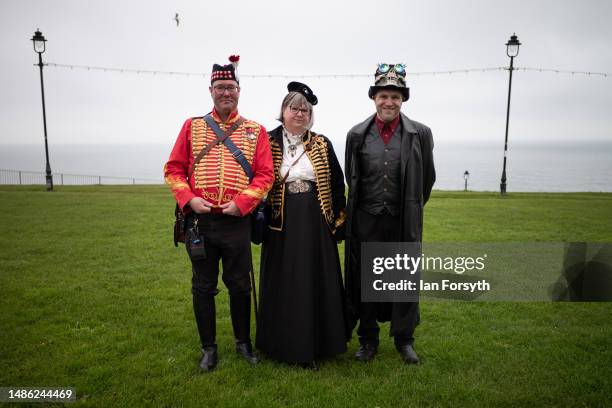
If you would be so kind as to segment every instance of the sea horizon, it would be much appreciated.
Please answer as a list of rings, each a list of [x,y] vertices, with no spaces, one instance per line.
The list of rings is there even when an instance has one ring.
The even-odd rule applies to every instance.
[[[565,141],[555,142],[533,142],[517,141],[509,143],[506,172],[508,191],[521,192],[612,192],[612,141]],[[163,183],[163,168],[173,144],[49,144],[49,153],[52,172],[57,175],[64,174],[131,178]],[[503,143],[487,141],[441,141],[436,141],[434,156],[437,178],[434,190],[463,190],[465,186],[464,171],[469,171],[468,191],[499,191],[503,162]],[[20,170],[26,172],[44,172],[45,166],[44,144],[7,144],[0,144],[0,170]],[[334,143],[340,164],[344,162],[344,149]],[[8,184],[1,179],[0,183]]]

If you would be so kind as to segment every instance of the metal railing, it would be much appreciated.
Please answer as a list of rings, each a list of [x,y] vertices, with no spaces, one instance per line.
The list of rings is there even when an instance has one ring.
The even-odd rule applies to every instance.
[[[153,179],[130,177],[109,176],[95,175],[85,175],[61,173],[52,174],[54,185],[108,185],[163,184],[163,179]],[[0,185],[46,185],[45,172],[40,172],[6,169],[0,169]]]

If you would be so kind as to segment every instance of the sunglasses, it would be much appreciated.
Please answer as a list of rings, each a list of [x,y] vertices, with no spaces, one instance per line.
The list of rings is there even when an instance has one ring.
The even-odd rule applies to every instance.
[[[378,72],[384,74],[388,72],[392,69],[398,74],[403,76],[406,72],[405,68],[405,64],[393,64],[379,63],[378,66]]]

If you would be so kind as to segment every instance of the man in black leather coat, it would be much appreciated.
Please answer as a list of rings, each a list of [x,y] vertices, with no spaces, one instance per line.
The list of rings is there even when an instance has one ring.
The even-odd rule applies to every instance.
[[[369,97],[374,101],[376,113],[351,129],[348,133],[346,142],[345,165],[346,180],[349,187],[347,207],[347,236],[345,250],[345,278],[349,315],[353,328],[359,320],[358,332],[360,347],[355,357],[360,361],[368,361],[373,359],[377,351],[379,340],[379,328],[377,322],[391,321],[390,336],[394,337],[395,345],[403,361],[407,363],[418,363],[419,359],[413,348],[415,329],[419,322],[419,302],[386,303],[361,301],[360,259],[362,242],[418,242],[422,241],[423,207],[429,198],[435,179],[432,132],[428,127],[410,119],[400,112],[402,103],[408,100],[409,92],[405,80],[405,68],[403,64],[379,64],[375,77],[375,85],[369,88]]]

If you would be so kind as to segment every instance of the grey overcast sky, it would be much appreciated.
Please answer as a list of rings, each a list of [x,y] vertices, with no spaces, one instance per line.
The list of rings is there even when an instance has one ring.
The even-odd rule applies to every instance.
[[[210,73],[212,63],[225,63],[229,54],[241,54],[241,74],[285,74],[309,84],[319,97],[314,130],[330,136],[339,151],[343,150],[346,131],[375,110],[366,92],[374,77],[299,79],[298,74],[355,73],[373,74],[377,62],[405,62],[412,98],[401,108],[410,117],[431,126],[437,143],[473,140],[503,143],[508,81],[508,71],[416,76],[413,72],[508,66],[504,45],[514,31],[523,44],[514,66],[612,73],[612,2],[607,0],[559,1],[444,0],[422,1],[238,1],[218,2],[206,1],[28,0],[1,0],[0,13],[0,144],[18,143],[35,144],[42,143],[42,118],[37,60],[30,39],[38,27],[48,39],[44,62],[67,64]],[[119,73],[48,67],[44,69],[49,138],[51,144],[167,144],[170,149],[185,118],[210,111],[209,78]],[[511,141],[610,140],[612,135],[612,77],[514,71],[510,134]],[[242,79],[241,114],[273,128],[288,79]],[[175,11],[180,15],[180,26],[173,21]]]

